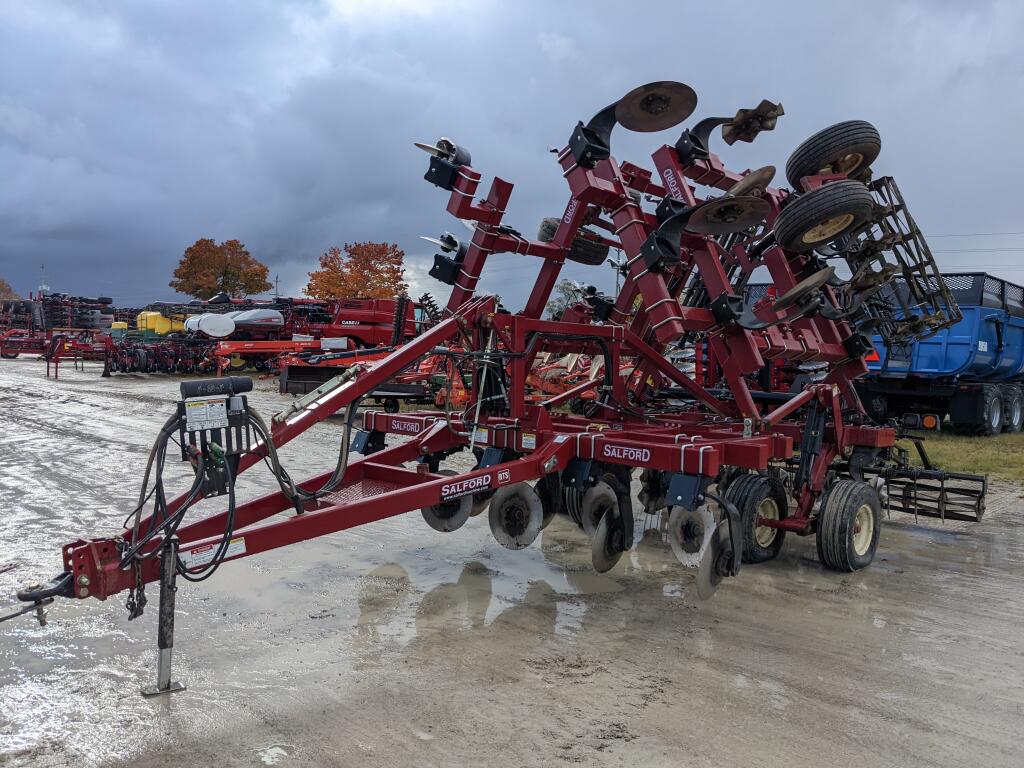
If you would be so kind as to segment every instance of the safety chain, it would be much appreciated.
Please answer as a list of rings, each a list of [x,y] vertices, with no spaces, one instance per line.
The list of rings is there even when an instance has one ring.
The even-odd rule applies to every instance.
[[[126,606],[128,613],[128,619],[132,620],[141,616],[147,603],[147,599],[144,591],[145,587],[142,574],[142,562],[137,558],[132,566],[135,572],[135,585],[129,588]]]

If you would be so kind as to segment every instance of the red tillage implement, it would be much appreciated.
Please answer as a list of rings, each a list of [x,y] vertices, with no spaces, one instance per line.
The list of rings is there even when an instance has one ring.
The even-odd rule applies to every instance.
[[[901,212],[881,205],[865,181],[880,146],[875,128],[858,120],[833,126],[800,145],[786,166],[792,192],[769,186],[775,169],[733,173],[707,147],[716,127],[728,145],[774,127],[782,107],[765,101],[730,118],[706,118],[652,154],[654,172],[613,158],[610,139],[615,124],[636,132],[668,129],[687,119],[696,105],[696,95],[685,85],[663,81],[638,88],[576,128],[556,158],[572,194],[560,220],[545,222],[536,241],[503,223],[514,185],[496,177],[480,201],[481,174],[472,167],[468,151],[445,139],[421,147],[431,155],[426,179],[450,193],[447,212],[474,225],[468,244],[445,234],[431,274],[453,288],[439,322],[376,362],[356,365],[294,402],[267,425],[246,403],[247,378],[183,383],[182,400],[157,439],[133,524],[116,536],[71,542],[62,550],[63,574],[19,593],[33,611],[55,596],[106,598],[127,590],[131,617],[141,614],[146,582],[161,580],[158,692],[169,691],[175,579],[205,579],[221,563],[416,510],[437,531],[454,531],[486,507],[496,541],[514,550],[529,546],[556,513],[564,509],[590,533],[594,568],[608,571],[633,544],[632,472],[641,470],[643,512],[667,514],[667,537],[682,564],[697,570],[696,592],[704,598],[745,563],[777,556],[786,532],[816,536],[822,564],[841,571],[864,568],[876,552],[887,479],[912,471],[894,459],[897,429],[868,420],[850,381],[864,372],[871,329],[896,345],[956,321],[956,308],[919,233],[879,226]],[[366,411],[350,445],[360,401],[430,355],[448,356],[469,381],[468,407],[406,413]],[[625,253],[624,284],[616,297],[593,296],[558,320],[540,319],[565,260],[601,264],[610,246]],[[336,469],[296,484],[279,463],[276,449],[338,412],[345,423]],[[543,260],[525,310],[512,315],[494,297],[475,294],[483,269],[500,253]],[[534,363],[544,354],[601,357],[602,373],[540,403],[527,390]],[[759,391],[752,383],[770,359],[825,363],[825,378],[796,394]],[[706,389],[665,357],[679,345],[696,341],[712,349],[725,387]],[[176,433],[196,478],[189,491],[167,501],[160,477],[168,443]],[[235,502],[234,479],[266,458],[281,489],[248,502]],[[947,490],[946,473],[942,474],[945,516],[979,517],[984,491],[975,489]],[[767,270],[779,294],[771,302],[744,305],[743,288],[758,267]],[[195,521],[186,515],[199,498],[225,495],[228,509]],[[477,458],[474,470],[451,476],[441,468],[448,456],[468,448]],[[582,417],[556,408],[586,390],[595,392]],[[849,267],[856,280],[840,281],[828,259]],[[904,281],[897,298],[878,293],[896,277]]]

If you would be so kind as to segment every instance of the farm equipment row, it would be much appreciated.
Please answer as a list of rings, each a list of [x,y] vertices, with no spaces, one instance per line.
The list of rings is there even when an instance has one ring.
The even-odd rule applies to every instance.
[[[828,568],[849,572],[868,566],[877,550],[886,482],[899,478],[914,487],[909,465],[899,465],[896,427],[871,423],[853,385],[873,347],[868,333],[877,331],[888,344],[905,343],[956,322],[957,310],[919,234],[894,227],[893,181],[870,182],[870,166],[881,149],[877,131],[862,120],[840,123],[810,138],[793,153],[785,170],[792,191],[771,187],[775,168],[734,173],[709,148],[713,130],[729,145],[774,128],[784,109],[768,100],[728,117],[704,117],[652,154],[653,171],[613,157],[611,139],[615,127],[642,132],[672,129],[693,114],[698,97],[684,84],[660,81],[636,89],[575,127],[556,158],[571,194],[563,213],[532,240],[505,222],[514,184],[496,177],[485,192],[468,151],[447,139],[420,145],[430,156],[426,180],[449,193],[447,211],[474,226],[467,244],[445,233],[431,273],[453,289],[437,323],[374,362],[359,362],[292,403],[266,423],[245,401],[249,380],[233,378],[182,384],[182,400],[156,440],[137,507],[118,536],[73,541],[62,548],[63,573],[47,585],[25,589],[18,596],[38,607],[57,596],[104,599],[126,591],[131,619],[143,612],[145,583],[160,580],[159,669],[154,694],[180,689],[171,679],[175,579],[201,580],[223,563],[418,509],[431,529],[451,533],[485,510],[495,540],[513,550],[529,546],[558,512],[566,511],[588,531],[595,570],[608,571],[633,544],[635,514],[629,485],[638,471],[643,513],[664,515],[667,541],[683,566],[694,569],[696,594],[704,599],[743,565],[777,557],[787,533],[816,536],[819,559]],[[357,408],[384,385],[433,356],[451,360],[448,377],[466,381],[466,406],[394,414]],[[596,265],[612,246],[625,253],[622,288],[615,297],[592,295],[556,320],[540,319],[566,259]],[[276,450],[334,413],[343,415],[339,453],[335,470],[297,483],[281,465]],[[476,295],[477,282],[492,259],[540,259],[540,271],[523,312],[509,313],[494,296]],[[547,355],[601,358],[600,371],[540,401],[530,396],[529,381]],[[755,378],[771,359],[821,363],[825,375],[796,393],[759,390]],[[720,386],[706,387],[667,359],[677,344],[705,343],[721,370]],[[280,490],[243,503],[235,498],[235,478],[266,459]],[[161,477],[170,441],[195,470],[193,486],[169,501]],[[751,305],[742,298],[750,275],[764,266],[778,293]],[[897,306],[872,301],[880,284],[897,273],[906,281],[907,293]],[[188,514],[202,498],[226,497],[226,509],[202,516]],[[445,460],[463,450],[475,457],[475,469],[452,473]],[[560,408],[585,392],[593,393],[582,416]],[[829,259],[847,264],[857,279],[840,281]],[[974,517],[983,511],[983,478],[969,476],[959,482],[981,484]]]
[[[58,366],[62,356],[102,360],[104,376],[114,373],[220,374],[245,369],[266,373],[277,372],[282,356],[368,348],[398,343],[416,334],[419,323],[417,304],[402,296],[395,299],[349,299],[326,301],[307,299],[278,299],[271,301],[233,300],[225,296],[208,301],[185,304],[155,303],[133,314],[133,324],[109,319],[124,314],[112,309],[103,316],[108,320],[97,326],[54,326],[51,322],[57,310],[70,305],[64,296],[58,303],[52,295],[37,300],[5,302],[0,331],[0,355],[9,360],[24,354],[37,354]],[[97,345],[102,341],[107,354],[99,356]],[[67,310],[68,317],[78,317],[82,312]],[[302,365],[303,359],[292,359],[292,365]]]

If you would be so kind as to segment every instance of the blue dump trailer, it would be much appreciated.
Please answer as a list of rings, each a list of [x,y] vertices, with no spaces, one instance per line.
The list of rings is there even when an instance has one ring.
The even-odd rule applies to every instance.
[[[870,416],[879,420],[902,416],[907,413],[936,414],[948,418],[954,429],[962,433],[990,435],[1002,432],[1021,432],[1024,421],[1024,287],[982,273],[956,273],[943,276],[962,313],[961,321],[928,337],[903,347],[886,347],[879,336],[873,340],[878,355],[869,360],[870,373],[858,382],[858,389]]]

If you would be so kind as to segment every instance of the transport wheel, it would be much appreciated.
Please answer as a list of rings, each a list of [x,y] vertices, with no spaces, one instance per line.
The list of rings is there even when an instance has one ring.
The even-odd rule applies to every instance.
[[[840,479],[831,486],[821,500],[817,520],[817,531],[816,540],[818,556],[823,565],[833,570],[850,572],[864,568],[871,563],[876,551],[881,527],[880,502],[877,492],[868,484],[850,479]]]
[[[574,240],[566,258],[577,263],[594,266],[603,264],[609,255],[609,245],[592,241],[578,235]],[[561,220],[557,218],[544,218],[541,223],[538,234],[538,239],[542,242],[552,242]]]
[[[535,540],[541,529],[543,522],[543,507],[540,499],[532,487],[525,483],[517,483],[500,488],[491,499],[488,516],[491,530],[497,542],[508,549],[519,550],[528,546]]]
[[[472,501],[471,496],[464,496],[453,500],[421,509],[421,514],[430,527],[439,532],[451,532],[463,526],[470,516],[472,509]],[[456,474],[453,470],[441,470],[438,474],[452,476]]]
[[[775,479],[759,474],[746,474],[738,477],[729,485],[725,493],[725,498],[735,504],[741,516],[741,527],[743,534],[743,562],[760,563],[776,558],[784,545],[785,530],[757,524],[758,518],[781,520],[788,516],[788,501],[784,486]]]
[[[388,397],[384,399],[383,405],[385,413],[398,413],[400,409],[400,405],[398,399],[394,397]]]
[[[1003,428],[1003,401],[998,387],[990,385],[983,385],[982,390],[983,405],[982,410],[982,422],[977,428],[977,433],[983,436],[989,436],[1000,433]]]
[[[1005,386],[1002,391],[1003,411],[1003,431],[1010,433],[1020,433],[1024,427],[1024,391],[1018,386]]]
[[[885,423],[888,417],[889,412],[888,399],[885,395],[873,393],[862,399],[867,415],[875,422],[880,425]]]
[[[859,119],[837,123],[820,131],[801,143],[786,162],[786,178],[794,189],[800,190],[800,179],[806,176],[839,173],[845,173],[849,177],[855,179],[866,177],[870,166],[880,153],[881,143],[879,132],[871,123]]]
[[[778,244],[784,249],[796,253],[805,252],[834,240],[852,231],[872,218],[874,203],[873,198],[867,187],[859,181],[843,180],[828,184],[799,196],[782,210],[775,221],[774,230]]]
[[[0,353],[0,357],[4,359],[11,360],[18,358],[19,353],[15,352],[3,352],[5,353]]]

